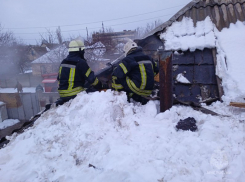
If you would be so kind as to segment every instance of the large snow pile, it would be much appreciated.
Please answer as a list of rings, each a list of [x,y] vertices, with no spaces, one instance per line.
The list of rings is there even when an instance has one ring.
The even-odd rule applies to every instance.
[[[4,148],[0,150],[0,181],[17,182],[41,182],[45,181],[68,182],[113,182],[117,181],[132,182],[166,182],[193,181],[197,182],[204,181],[243,181],[245,177],[245,131],[244,123],[245,113],[240,114],[240,110],[232,110],[220,103],[212,104],[211,109],[221,114],[232,115],[228,117],[222,117],[207,115],[193,110],[189,107],[175,106],[163,113],[158,113],[159,101],[151,101],[143,106],[136,103],[128,103],[125,92],[120,93],[108,90],[107,92],[81,93],[73,100],[55,109],[49,110],[40,117],[32,128],[17,136],[10,137],[11,142]],[[197,120],[198,132],[187,131],[176,131],[175,127],[178,121],[188,117],[193,117]]]
[[[228,103],[231,101],[235,101],[239,102],[244,101],[243,98],[245,98],[245,85],[243,82],[245,66],[244,62],[245,60],[245,50],[244,52],[245,44],[245,22],[239,22],[239,21],[235,24],[230,24],[230,28],[224,28],[220,33],[217,29],[208,16],[204,21],[197,22],[196,26],[194,26],[193,20],[189,18],[185,17],[181,22],[175,22],[169,27],[167,27],[166,31],[160,35],[160,39],[164,39],[165,43],[165,49],[170,50],[180,50],[185,51],[189,49],[190,51],[194,51],[197,49],[202,50],[205,48],[217,48],[217,60],[216,73],[222,80],[222,84],[225,94],[223,100]]]

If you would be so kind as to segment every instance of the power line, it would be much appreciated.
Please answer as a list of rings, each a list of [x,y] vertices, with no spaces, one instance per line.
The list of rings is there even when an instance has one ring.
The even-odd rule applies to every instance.
[[[159,16],[158,17],[151,18],[147,19],[140,20],[129,22],[118,24],[110,25],[104,27],[110,28],[108,27],[110,27],[122,25],[133,23],[143,21],[154,19],[159,18]],[[82,29],[77,29],[73,30],[61,31],[62,33],[66,32],[70,32],[77,31],[86,30],[86,28]],[[44,34],[48,32],[40,32],[38,33],[14,33],[17,34]],[[88,28],[91,30],[100,28],[102,27],[92,27],[94,28]],[[160,16],[161,17],[172,15],[173,14],[166,14],[168,15],[164,15]]]
[[[153,13],[161,11],[170,9],[178,7],[185,5],[186,4],[182,4],[180,5],[171,7],[167,8],[166,8],[159,10],[154,11],[140,14],[129,16],[119,18],[106,20],[103,20],[103,22],[113,21],[123,19],[134,17],[144,15]],[[72,26],[85,25],[97,23],[101,23],[102,21],[102,20],[100,21],[90,22],[81,24],[77,24],[65,25],[49,26],[43,27],[34,27],[18,28],[5,28],[8,29],[27,29],[34,28],[32,29],[41,28],[46,28],[59,27],[57,26],[64,27]]]

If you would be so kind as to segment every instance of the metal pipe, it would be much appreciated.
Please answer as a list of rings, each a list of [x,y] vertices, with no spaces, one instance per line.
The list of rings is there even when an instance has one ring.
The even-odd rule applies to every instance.
[[[160,112],[164,112],[172,107],[173,103],[173,87],[172,68],[172,51],[159,51],[159,74],[160,88],[159,92],[160,96]]]

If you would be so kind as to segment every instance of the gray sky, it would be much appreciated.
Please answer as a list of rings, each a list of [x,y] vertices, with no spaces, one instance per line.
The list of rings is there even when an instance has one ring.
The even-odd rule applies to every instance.
[[[55,31],[58,26],[61,26],[62,35],[66,38],[80,35],[86,38],[86,26],[88,29],[89,33],[101,29],[103,20],[105,28],[110,27],[115,31],[132,30],[136,29],[138,27],[145,27],[147,23],[151,23],[157,20],[161,20],[163,22],[167,21],[173,15],[192,0],[0,0],[0,22],[4,30],[9,30],[13,32],[17,38],[21,38],[26,43],[35,44],[36,40],[40,40],[40,33],[44,33],[48,30]]]

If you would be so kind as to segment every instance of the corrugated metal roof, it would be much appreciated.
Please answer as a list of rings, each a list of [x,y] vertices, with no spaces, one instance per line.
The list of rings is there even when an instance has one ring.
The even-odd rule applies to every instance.
[[[208,15],[210,17],[212,21],[216,26],[218,30],[221,30],[226,27],[228,28],[231,22],[232,23],[236,23],[237,20],[244,21],[245,21],[245,0],[193,0],[178,12],[171,18],[166,22],[156,28],[149,33],[146,37],[160,32],[170,25],[175,21],[180,21],[185,17],[189,17],[193,19],[194,24],[195,24],[199,21],[203,21]]]

